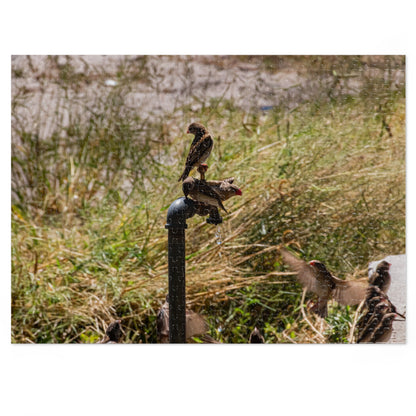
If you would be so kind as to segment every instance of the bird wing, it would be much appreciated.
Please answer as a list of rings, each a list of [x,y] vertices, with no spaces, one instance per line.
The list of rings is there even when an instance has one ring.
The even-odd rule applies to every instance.
[[[219,206],[225,211],[227,212],[225,208],[222,203],[221,198],[219,194],[213,187],[208,185],[206,182],[202,181],[198,181],[197,183],[196,181],[196,190],[201,193],[218,201]]]
[[[203,317],[193,311],[187,310],[186,315],[186,337],[187,339],[195,336],[203,334],[208,331],[209,327]]]
[[[197,141],[192,143],[188,156],[186,160],[186,166],[193,166],[199,162],[201,158],[213,145],[213,141],[210,135],[206,135],[208,136],[204,136]]]
[[[284,248],[282,248],[279,250],[283,260],[293,271],[297,273],[297,278],[299,281],[306,289],[315,293],[320,293],[321,291],[319,287],[313,267],[306,262],[298,258],[294,255]]]
[[[230,177],[222,180],[211,180],[205,181],[211,186],[219,186],[220,188],[224,186],[228,186],[228,185],[233,183],[234,181],[234,177]]]
[[[343,305],[355,305],[361,303],[361,301],[365,300],[367,291],[368,283],[363,281],[349,281],[343,280],[333,276],[336,286],[333,292],[333,296],[336,301]]]
[[[224,185],[227,184],[232,184],[234,181],[234,177],[229,177],[231,178],[227,178],[222,181],[221,180],[222,184],[221,187],[224,183]]]

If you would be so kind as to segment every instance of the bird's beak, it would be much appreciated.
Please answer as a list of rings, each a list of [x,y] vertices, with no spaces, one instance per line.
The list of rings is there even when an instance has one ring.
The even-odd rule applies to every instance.
[[[241,197],[242,193],[242,192],[239,188],[236,192],[236,195],[240,195]]]
[[[189,134],[190,134],[189,128],[186,133]]]

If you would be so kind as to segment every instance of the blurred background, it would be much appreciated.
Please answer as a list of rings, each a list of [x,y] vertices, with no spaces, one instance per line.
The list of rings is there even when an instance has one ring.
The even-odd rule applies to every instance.
[[[365,277],[369,261],[405,252],[405,58],[401,56],[13,56],[12,61],[12,343],[88,343],[100,340],[110,320],[121,319],[127,343],[156,343],[156,315],[167,294],[167,250],[166,211],[172,201],[183,194],[178,180],[192,139],[185,131],[193,120],[205,124],[215,140],[206,178],[217,179],[233,176],[244,194],[224,203],[229,213],[220,227],[209,226],[201,216],[188,220],[187,239],[187,306],[206,317],[212,337],[224,343],[245,343],[254,325],[261,329],[267,342],[308,343],[347,342],[354,308],[332,306],[317,335],[301,314],[301,287],[279,262],[275,248],[285,238],[304,259],[321,259],[338,277]]]

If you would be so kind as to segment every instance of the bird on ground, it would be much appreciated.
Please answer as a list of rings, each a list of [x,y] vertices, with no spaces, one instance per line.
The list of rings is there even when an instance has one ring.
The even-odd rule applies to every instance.
[[[390,311],[388,305],[381,303],[376,305],[375,309],[370,319],[365,327],[360,331],[357,343],[376,343],[387,342],[391,337],[393,330],[393,321],[397,318],[397,314]]]
[[[186,308],[186,340],[196,336],[205,334],[209,329],[208,325],[202,316]],[[169,343],[169,307],[168,294],[164,303],[158,313],[157,318],[157,334],[159,343]],[[207,340],[210,338],[207,336]]]
[[[249,343],[265,343],[265,342],[264,338],[260,332],[256,326],[250,334]]]
[[[99,343],[106,344],[110,344],[119,343],[121,338],[122,334],[121,320],[117,320],[112,322],[111,322],[107,328],[105,338]]]
[[[392,312],[396,313],[396,314],[404,319],[407,319],[404,315],[398,312],[394,304],[390,300],[386,293],[382,291],[379,287],[371,285],[367,288],[366,295],[365,303],[367,310],[371,313],[374,309],[375,305],[382,302],[388,305]]]
[[[241,196],[242,192],[240,188],[233,184],[235,178],[231,177],[223,180],[211,180],[206,182],[209,186],[217,192],[220,197],[221,201],[225,201],[234,196]]]
[[[193,123],[189,125],[187,132],[189,134],[194,134],[194,138],[191,145],[185,164],[185,168],[183,172],[178,181],[178,182],[183,181],[189,176],[189,174],[194,167],[197,167],[206,161],[210,154],[212,150],[213,146],[213,140],[210,135],[206,127],[199,123]]]
[[[377,265],[376,269],[369,278],[370,285],[376,286],[380,288],[386,294],[391,284],[391,277],[389,271],[391,264],[386,261],[382,261]]]
[[[314,313],[323,318],[327,316],[327,303],[331,298],[343,305],[357,305],[366,298],[366,288],[368,284],[361,281],[349,281],[340,279],[332,275],[323,263],[317,260],[312,260],[309,263],[298,258],[285,248],[280,248],[279,251],[284,263],[286,263],[297,275],[298,280],[307,290],[316,294],[318,299],[311,309]]]
[[[365,304],[367,311],[360,319],[357,326],[358,328],[358,338],[357,343],[375,342],[386,342],[390,339],[393,329],[393,321],[399,316],[406,320],[405,316],[397,312],[396,308],[389,299],[387,295],[377,286],[370,285],[367,290],[366,295]]]
[[[222,209],[227,212],[223,204],[222,203],[221,198],[217,191],[211,186],[206,183],[206,181],[202,181],[191,177],[187,177],[183,182],[182,187],[185,197],[188,198],[188,195],[196,201]]]

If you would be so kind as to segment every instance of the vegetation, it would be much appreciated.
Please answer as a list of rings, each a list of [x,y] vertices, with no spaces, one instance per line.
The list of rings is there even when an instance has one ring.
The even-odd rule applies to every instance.
[[[235,177],[244,194],[224,203],[229,211],[219,228],[206,224],[204,218],[196,216],[187,222],[187,298],[189,307],[207,317],[213,336],[224,343],[245,343],[254,325],[263,330],[267,342],[347,342],[356,309],[333,306],[325,323],[313,317],[302,304],[302,288],[280,262],[274,247],[286,241],[306,259],[319,258],[339,277],[365,277],[369,261],[405,252],[405,83],[396,83],[392,71],[405,68],[402,57],[375,57],[371,63],[365,57],[304,57],[292,58],[254,57],[269,74],[280,69],[283,64],[302,74],[309,64],[311,80],[321,80],[315,98],[299,99],[296,106],[277,105],[265,110],[244,110],[237,102],[220,97],[177,107],[169,113],[145,115],[129,101],[134,82],[147,86],[155,76],[146,57],[126,60],[113,75],[118,84],[110,88],[103,86],[109,76],[105,68],[76,70],[69,57],[63,64],[50,57],[43,72],[30,63],[26,69],[11,68],[15,83],[12,92],[12,343],[94,342],[101,338],[109,321],[122,318],[126,343],[156,342],[156,314],[167,293],[167,252],[166,211],[172,201],[183,194],[178,179],[191,141],[185,130],[189,120],[203,122],[214,136],[215,143],[206,178]],[[42,94],[35,94],[25,80],[36,75]],[[354,90],[347,88],[349,79],[360,80]],[[234,57],[245,63],[250,57]],[[92,94],[89,85],[97,85]]]

